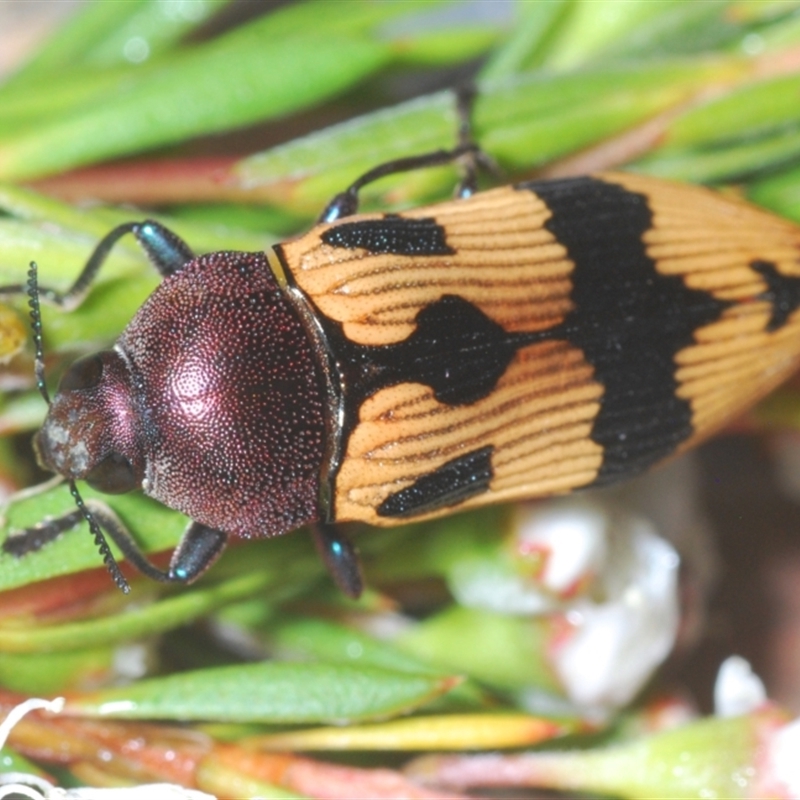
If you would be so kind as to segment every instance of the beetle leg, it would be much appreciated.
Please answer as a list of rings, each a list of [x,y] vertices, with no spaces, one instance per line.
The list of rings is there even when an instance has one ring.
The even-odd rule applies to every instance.
[[[195,522],[189,524],[171,558],[168,575],[170,581],[185,583],[191,583],[203,574],[217,559],[226,547],[227,535],[220,531]]]
[[[349,597],[356,599],[361,595],[364,583],[359,558],[356,548],[339,527],[327,523],[317,522],[312,525],[313,538],[317,549],[331,577],[338,588]]]
[[[146,557],[124,524],[108,505],[92,498],[84,502],[94,520],[121,550],[125,559],[138,571],[148,577],[159,582],[188,584],[197,579],[221,555],[226,543],[226,534],[195,522],[189,524],[172,556],[169,569],[165,571],[154,566]],[[2,547],[3,551],[18,558],[38,550],[65,532],[79,525],[86,518],[80,509],[53,519],[46,520],[7,538]]]
[[[39,294],[45,300],[66,310],[71,310],[79,306],[85,298],[92,283],[116,242],[127,233],[133,233],[137,241],[151,262],[162,276],[166,277],[179,271],[183,266],[194,258],[194,254],[185,242],[163,225],[153,220],[146,220],[142,222],[133,222],[119,225],[107,234],[97,245],[72,286],[65,292],[43,287],[39,287]],[[28,286],[21,284],[0,286],[0,294],[24,294]]]
[[[467,197],[475,192],[477,180],[477,172],[479,167],[494,171],[498,170],[493,160],[481,150],[472,137],[470,118],[475,92],[473,86],[459,89],[456,94],[459,123],[457,146],[451,149],[441,149],[413,156],[396,159],[379,165],[360,176],[344,191],[336,195],[328,204],[318,219],[318,223],[329,223],[350,215],[357,213],[359,205],[359,191],[365,186],[385,176],[435,166],[445,165],[458,162],[464,172],[456,192],[457,197]]]
[[[226,537],[223,533],[195,522],[189,524],[172,556],[169,568],[166,572],[154,566],[146,557],[128,530],[114,512],[105,504],[95,500],[87,501],[93,517],[119,548],[122,552],[125,559],[138,571],[146,576],[159,582],[188,584],[198,578],[219,556],[225,548]]]
[[[196,580],[221,554],[226,544],[226,534],[195,522],[189,524],[172,556],[168,570],[164,571],[154,566],[146,557],[125,526],[115,513],[105,504],[96,500],[88,500],[87,504],[93,517],[119,548],[128,562],[142,574],[159,582],[188,584]]]
[[[47,544],[57,539],[65,532],[79,525],[84,518],[80,510],[75,510],[60,517],[47,519],[10,536],[3,542],[2,547],[3,552],[18,558],[39,550]]]
[[[456,109],[459,122],[458,137],[458,146],[465,149],[464,155],[460,157],[459,161],[462,171],[462,177],[456,189],[455,195],[459,198],[469,197],[477,191],[477,179],[478,167],[482,163],[479,158],[482,153],[474,141],[472,135],[471,115],[475,94],[475,87],[470,84],[459,89],[456,93]]]

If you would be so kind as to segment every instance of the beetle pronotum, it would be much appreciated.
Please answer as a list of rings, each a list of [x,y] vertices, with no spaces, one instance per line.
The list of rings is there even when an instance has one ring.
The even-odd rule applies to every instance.
[[[115,240],[131,232],[164,278],[110,350],[82,358],[65,372],[35,444],[42,467],[111,493],[138,489],[192,518],[167,572],[150,565],[117,519],[100,510],[92,515],[138,569],[159,580],[190,582],[216,560],[230,535],[273,536],[315,522],[317,541],[338,584],[355,596],[362,588],[355,551],[330,523],[352,520],[387,526],[488,503],[561,493],[626,478],[694,445],[786,378],[800,356],[800,230],[787,221],[701,188],[624,173],[518,184],[472,194],[470,187],[477,152],[464,127],[458,148],[383,165],[363,176],[332,202],[315,228],[264,253],[220,252],[195,258],[187,245],[155,221],[120,226],[103,239],[70,292],[44,295],[61,303],[83,295]],[[462,158],[470,164],[460,198],[396,214],[356,214],[359,187],[384,174]],[[49,525],[54,532],[79,521],[84,510]]]

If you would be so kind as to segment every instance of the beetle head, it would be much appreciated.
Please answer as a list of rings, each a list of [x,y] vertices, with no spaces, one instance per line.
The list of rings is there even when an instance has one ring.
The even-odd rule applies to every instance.
[[[43,426],[33,441],[40,467],[74,480],[84,480],[97,490],[113,494],[126,492],[141,487],[143,475],[143,457],[134,424],[130,373],[122,357],[116,351],[110,350],[82,357],[70,366],[63,376],[51,404]]]

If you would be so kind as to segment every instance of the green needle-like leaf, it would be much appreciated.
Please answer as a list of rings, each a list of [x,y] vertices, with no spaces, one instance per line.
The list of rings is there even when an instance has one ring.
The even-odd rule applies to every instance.
[[[0,144],[0,176],[6,179],[29,178],[178,141],[189,137],[253,123],[257,120],[283,115],[336,94],[387,62],[391,55],[389,46],[352,37],[313,34],[267,42],[251,35],[243,42],[230,36],[183,53],[154,68],[140,78],[132,77],[127,89],[94,102],[89,106],[22,133]]]
[[[344,664],[268,662],[212,669],[144,681],[132,686],[98,692],[71,701],[67,710],[76,714],[109,718],[138,719],[205,720],[291,724],[329,721],[341,723],[349,721],[375,719],[409,712],[448,691],[460,682],[456,677],[421,675],[369,667],[354,667]]]
[[[481,83],[473,112],[476,136],[485,150],[511,172],[528,169],[619,132],[681,102],[711,81],[728,81],[744,72],[743,64],[735,60],[659,62],[576,72],[555,76],[534,72],[516,79]],[[260,195],[307,213],[315,213],[337,192],[377,163],[453,145],[457,125],[454,96],[451,92],[430,95],[331,127],[240,161],[234,172],[244,187],[258,187]],[[442,191],[442,184],[453,186],[454,170],[438,171],[432,181],[423,171],[403,178],[401,192],[396,191],[390,200],[403,203]]]
[[[21,629],[12,627],[0,628],[0,652],[13,653],[55,653],[95,647],[156,634],[184,625],[201,616],[209,614],[225,605],[263,592],[274,579],[274,575],[267,572],[244,573],[243,575],[210,587],[196,588],[142,607],[126,610],[117,615],[112,614],[93,619],[51,626],[28,627]]]

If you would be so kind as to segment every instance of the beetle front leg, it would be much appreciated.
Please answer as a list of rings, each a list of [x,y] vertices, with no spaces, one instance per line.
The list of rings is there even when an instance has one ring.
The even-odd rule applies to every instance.
[[[108,505],[93,499],[84,502],[94,520],[122,551],[124,557],[137,571],[154,580],[164,583],[188,584],[194,582],[216,561],[225,549],[227,536],[222,532],[194,522],[189,524],[172,556],[168,570],[161,570],[149,561],[125,525]],[[55,518],[46,520],[7,538],[2,547],[2,551],[19,558],[38,550],[67,531],[78,526],[86,518],[80,509]]]
[[[193,252],[183,240],[167,228],[154,220],[146,220],[142,222],[133,222],[120,225],[113,229],[99,242],[72,286],[64,292],[44,287],[39,288],[39,295],[48,302],[67,310],[72,310],[78,307],[84,300],[92,283],[116,242],[124,235],[132,233],[150,261],[162,277],[166,277],[179,271],[194,258]],[[0,294],[25,294],[28,286],[22,284],[15,284],[0,287]]]
[[[116,514],[105,504],[95,500],[87,501],[93,517],[119,548],[128,562],[141,573],[154,580],[164,583],[174,583],[189,584],[198,578],[214,563],[224,550],[227,537],[222,532],[194,522],[189,524],[171,558],[169,569],[165,571],[154,566],[146,557],[128,530]]]

